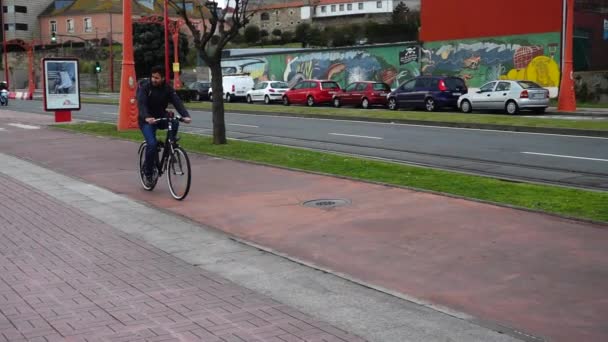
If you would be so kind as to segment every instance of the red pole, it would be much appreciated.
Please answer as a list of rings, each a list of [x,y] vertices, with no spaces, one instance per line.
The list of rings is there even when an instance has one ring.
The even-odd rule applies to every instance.
[[[168,83],[170,79],[169,66],[169,31],[168,8],[168,0],[164,0],[164,27],[165,55],[165,81]]]
[[[110,88],[111,92],[114,92],[114,68],[113,47],[113,24],[112,13],[110,13],[110,35],[109,39],[110,43],[109,49],[110,53],[110,64],[109,69],[110,75]]]
[[[0,14],[1,15],[0,26],[2,26],[2,30],[3,48],[4,70],[5,76],[5,81],[7,82],[7,86],[9,86],[10,88],[9,77],[8,63],[7,44],[7,40],[6,33],[4,29],[4,14],[2,8],[3,10],[3,2],[4,1],[0,0],[0,11],[2,11]]]
[[[34,61],[34,42],[32,42],[27,48],[28,59],[29,69],[28,95],[28,99],[31,100],[33,99],[33,95],[35,91],[35,84]]]
[[[561,79],[558,98],[558,111],[572,112],[576,110],[576,102],[573,75],[573,42],[574,20],[574,0],[563,0],[563,15],[562,38],[562,68]]]
[[[174,63],[179,66],[179,53],[178,49],[179,39],[179,22],[175,20],[174,25],[173,37],[174,51]],[[175,90],[181,88],[181,81],[179,75],[179,70],[175,71],[174,69],[174,82],[173,86]]]
[[[135,99],[137,82],[135,73],[133,47],[132,9],[131,1],[123,1],[123,53],[121,81],[119,109],[118,126],[118,130],[124,130],[138,128],[138,114],[136,98]]]

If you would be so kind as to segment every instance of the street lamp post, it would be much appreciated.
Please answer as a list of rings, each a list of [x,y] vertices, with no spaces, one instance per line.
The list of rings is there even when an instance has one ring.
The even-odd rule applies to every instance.
[[[0,24],[2,32],[3,44],[3,52],[5,79],[6,83],[7,81],[7,86],[10,86],[9,78],[8,63],[7,42],[6,32],[4,29],[4,14],[2,9],[4,8],[3,6],[3,2],[4,1],[0,0],[0,10],[2,10],[0,13]]]
[[[138,127],[137,119],[136,86],[137,87],[134,63],[133,44],[132,11],[132,1],[123,1],[123,54],[121,80],[118,124],[117,126],[118,130],[123,130],[134,129]]]
[[[558,111],[571,112],[576,111],[576,102],[573,75],[573,45],[574,17],[574,0],[563,0],[563,14],[562,37],[562,67],[561,80],[559,88],[558,103]]]

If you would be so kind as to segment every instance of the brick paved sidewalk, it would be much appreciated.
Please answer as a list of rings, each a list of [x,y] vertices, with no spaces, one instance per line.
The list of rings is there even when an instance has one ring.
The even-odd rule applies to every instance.
[[[234,284],[200,268],[189,264],[105,224],[75,208],[70,207],[9,177],[0,176],[0,341],[270,341],[359,341],[363,340],[245,288]]]

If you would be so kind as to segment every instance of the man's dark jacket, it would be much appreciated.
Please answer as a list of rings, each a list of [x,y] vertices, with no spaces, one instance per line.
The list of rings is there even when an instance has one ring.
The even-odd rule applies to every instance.
[[[154,87],[149,79],[146,79],[139,82],[137,93],[137,97],[139,112],[138,122],[140,127],[145,123],[145,119],[151,117],[158,118],[162,118],[166,117],[166,109],[171,102],[179,114],[184,117],[191,117],[176,92],[171,86],[166,83],[158,87]]]

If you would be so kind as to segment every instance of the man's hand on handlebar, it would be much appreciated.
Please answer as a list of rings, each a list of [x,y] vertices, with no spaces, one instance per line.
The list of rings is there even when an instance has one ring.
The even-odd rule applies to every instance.
[[[182,117],[181,120],[182,121],[187,124],[191,123],[192,120],[191,117]]]
[[[156,119],[153,117],[149,117],[144,120],[149,124],[154,124],[156,123]]]

